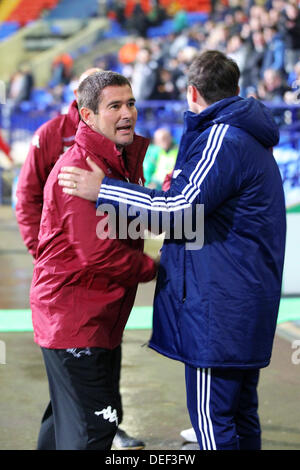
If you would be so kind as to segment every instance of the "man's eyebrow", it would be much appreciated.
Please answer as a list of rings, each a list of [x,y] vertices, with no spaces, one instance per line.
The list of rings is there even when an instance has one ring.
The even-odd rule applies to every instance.
[[[112,101],[107,104],[107,106],[114,105],[114,104],[118,104],[122,103],[122,100],[114,100],[116,101]],[[135,104],[136,100],[133,96],[132,98],[130,98],[126,101],[129,102],[134,102]]]

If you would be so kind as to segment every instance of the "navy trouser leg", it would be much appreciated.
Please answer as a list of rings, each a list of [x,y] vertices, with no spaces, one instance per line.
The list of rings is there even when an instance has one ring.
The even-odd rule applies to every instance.
[[[197,436],[198,442],[201,450],[225,450],[260,449],[260,427],[257,410],[258,404],[257,398],[258,370],[222,369],[206,369],[196,368],[186,365],[186,378],[187,404],[192,424]]]
[[[237,433],[239,437],[239,444],[240,450],[261,450],[261,431],[258,413],[258,398],[257,389],[259,378],[259,370],[252,370],[250,371],[244,371],[244,377],[242,383],[239,402],[239,406],[236,413],[235,418]]]

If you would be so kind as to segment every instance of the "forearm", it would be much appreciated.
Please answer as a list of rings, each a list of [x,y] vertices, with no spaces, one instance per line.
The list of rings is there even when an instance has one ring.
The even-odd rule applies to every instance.
[[[98,195],[97,206],[98,210],[101,208],[117,213],[119,218],[120,222],[127,225],[128,221],[135,219],[140,221],[144,228],[156,234],[162,233],[174,228],[175,225],[182,225],[183,216],[192,206],[178,190],[176,187],[166,192],[165,191],[155,190],[124,182],[105,177],[103,181]]]

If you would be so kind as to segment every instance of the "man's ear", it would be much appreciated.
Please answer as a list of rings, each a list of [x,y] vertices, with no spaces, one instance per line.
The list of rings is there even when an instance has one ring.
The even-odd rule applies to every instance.
[[[198,96],[199,94],[196,87],[193,85],[189,85],[191,88],[191,94],[192,102],[195,103],[198,101]]]
[[[192,111],[196,113],[199,113],[205,109],[208,105],[202,96],[194,85],[189,85],[188,88],[188,101],[191,112]]]
[[[195,86],[193,85],[188,85],[188,88],[187,92],[191,104],[197,102],[197,90]]]
[[[88,126],[93,127],[94,119],[94,114],[92,110],[86,107],[82,107],[79,112],[82,119]]]

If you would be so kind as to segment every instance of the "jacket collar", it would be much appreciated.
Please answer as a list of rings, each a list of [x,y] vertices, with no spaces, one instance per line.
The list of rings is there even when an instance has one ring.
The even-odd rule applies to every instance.
[[[201,132],[214,124],[226,124],[240,129],[249,134],[266,147],[271,147],[276,145],[279,140],[279,130],[270,110],[261,102],[253,98],[243,98],[239,96],[226,98],[211,105],[204,110],[200,114],[195,114],[190,111],[185,112],[185,129],[187,132],[196,130]]]
[[[76,130],[78,126],[80,121],[80,117],[78,108],[76,99],[75,101],[74,99],[73,101],[70,105],[68,111],[68,117],[74,126]]]
[[[236,102],[241,100],[241,98],[237,96],[229,98],[226,98],[215,103],[209,106],[199,114],[194,113],[191,111],[187,111],[184,113],[185,123],[185,129],[188,131],[203,129],[211,125],[212,121],[222,113],[222,111],[227,109],[229,105]]]

